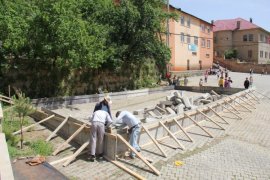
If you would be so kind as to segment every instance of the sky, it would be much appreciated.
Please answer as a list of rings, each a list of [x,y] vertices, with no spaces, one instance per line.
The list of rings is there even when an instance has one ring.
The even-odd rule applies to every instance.
[[[170,4],[175,7],[180,8],[184,11],[200,18],[209,22],[212,20],[233,19],[240,17],[241,18],[248,20],[251,18],[253,19],[253,23],[257,25],[270,32],[270,0],[169,0]]]

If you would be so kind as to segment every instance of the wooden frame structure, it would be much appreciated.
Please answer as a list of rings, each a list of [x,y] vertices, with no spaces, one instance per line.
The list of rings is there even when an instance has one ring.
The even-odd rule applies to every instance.
[[[251,104],[252,101],[259,103],[260,99],[254,94],[256,92],[252,89],[241,92],[226,98],[226,97],[208,105],[207,105],[200,109],[192,110],[188,111],[181,115],[177,115],[166,119],[162,119],[152,123],[153,124],[142,125],[142,129],[141,133],[145,133],[150,139],[150,141],[140,145],[142,148],[151,144],[155,144],[155,145],[159,150],[164,157],[168,156],[162,146],[163,142],[162,141],[169,137],[173,139],[179,147],[170,146],[173,148],[179,148],[185,150],[184,146],[175,135],[182,133],[188,138],[190,143],[194,142],[193,138],[189,134],[188,129],[192,127],[196,126],[206,133],[208,137],[213,138],[214,136],[213,134],[200,124],[207,121],[207,120],[212,123],[219,127],[222,131],[226,129],[222,126],[210,116],[206,113],[213,112],[211,113],[220,119],[225,122],[222,124],[230,124],[226,119],[226,117],[221,114],[225,109],[239,119],[242,119],[242,113],[251,112],[253,111],[248,107],[256,108],[254,104]],[[149,162],[148,158],[143,156],[132,147],[130,145],[121,135],[117,134],[110,134],[106,133],[107,136],[121,142],[134,153],[152,170],[155,175],[160,175],[160,172],[151,164]],[[67,166],[78,157],[78,156],[87,152],[86,148],[87,148],[89,144],[89,140],[81,144],[81,145],[73,154],[56,161],[50,163],[53,165],[64,161],[63,166]],[[85,128],[89,129],[90,123],[73,123],[79,126],[77,130],[63,143],[57,147],[57,148],[53,153],[53,155],[57,155],[61,151]],[[105,159],[122,169],[133,176],[139,179],[146,179],[135,172],[131,170],[126,167],[115,158],[104,156]],[[66,123],[70,123],[69,121],[69,117],[61,117],[57,116],[63,121],[60,123],[46,140],[46,141],[50,141],[60,130]],[[158,138],[153,136],[150,131],[160,128],[166,131],[166,135]],[[187,120],[191,121],[191,125],[185,127],[179,122],[182,121],[183,123],[183,120]],[[193,116],[198,114],[202,115],[205,119],[198,121]],[[170,129],[171,125],[169,124],[173,124],[180,129],[178,131],[174,132]],[[214,108],[219,107],[220,111],[218,111]],[[117,152],[117,145],[116,148],[114,152]],[[244,106],[246,105],[250,107]],[[245,105],[241,104],[244,103]]]

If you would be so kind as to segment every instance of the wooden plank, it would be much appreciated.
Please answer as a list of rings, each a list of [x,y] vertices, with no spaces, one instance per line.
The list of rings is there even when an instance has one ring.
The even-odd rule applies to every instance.
[[[247,95],[247,93],[242,96],[242,97],[244,100],[249,102],[252,106],[255,106],[259,103],[256,101],[257,104],[255,104],[254,100],[255,102],[255,100],[251,98],[250,99]],[[252,100],[253,100],[253,101],[252,102]]]
[[[245,106],[234,99],[230,97],[228,98],[230,99],[245,109],[249,112],[252,112],[250,109]]]
[[[175,118],[173,119],[176,124],[183,132],[189,139],[191,142],[195,142],[193,140],[188,134],[185,130],[178,122]]]
[[[185,150],[185,148],[174,135],[164,124],[164,123],[160,121],[160,123],[163,127],[175,141],[180,147],[182,150]]]
[[[156,106],[156,108],[165,113],[167,113],[166,110],[165,110],[162,108],[158,106]]]
[[[56,128],[46,140],[46,142],[50,141],[53,136],[65,125],[69,118],[69,117],[70,116],[66,117],[62,123]]]
[[[150,138],[162,153],[164,156],[165,157],[167,157],[167,154],[165,152],[158,143],[155,139],[156,138],[152,137],[148,129],[142,125],[142,127]]]
[[[52,115],[38,122],[26,127],[22,129],[23,132],[29,129],[30,128],[31,128],[46,121],[54,117],[56,115]],[[21,132],[21,130],[19,130],[15,132],[12,134],[15,135]]]
[[[209,106],[208,107],[211,111],[212,109],[212,112],[225,122],[228,124],[230,124],[225,120],[226,119],[221,116],[213,109]]]
[[[261,100],[260,99],[259,97],[255,95],[254,91],[250,91],[250,92],[257,100]]]
[[[81,127],[74,132],[69,138],[56,149],[53,153],[54,156],[60,152],[65,146],[67,146],[70,141],[74,138],[84,129],[87,124],[85,122],[82,126],[81,124]]]
[[[236,114],[240,114],[240,112],[232,105],[226,100],[223,101],[235,111],[238,113]],[[224,105],[223,107],[225,107]],[[221,105],[221,104],[220,103],[220,105]],[[228,108],[227,107],[227,109],[228,109]]]
[[[129,148],[130,148],[131,151],[135,153],[138,157],[139,158],[152,170],[155,174],[159,176],[160,174],[160,172],[152,165],[140,154],[142,153],[137,152],[122,136],[118,134],[117,135],[118,139],[119,139]]]
[[[86,148],[87,148],[87,147],[89,144],[89,140],[83,144],[69,159],[63,164],[64,167],[68,166],[80,153]]]
[[[221,106],[233,114],[237,117],[238,117],[238,119],[242,120],[242,117],[241,117],[237,114],[225,106],[219,103]]]
[[[256,92],[264,97],[266,97],[269,101],[270,99],[270,98],[262,93],[259,92],[255,90],[253,91]]]
[[[198,109],[197,110],[197,111],[207,118],[209,120],[219,127],[223,130],[226,130],[211,118],[204,113]]]
[[[12,101],[12,98],[2,95],[0,95],[0,98],[10,100]]]
[[[195,124],[199,127],[212,138],[215,137],[213,135],[204,128],[197,123],[193,118],[188,115],[189,114],[184,113],[185,116],[187,117]]]
[[[238,98],[239,99],[243,102],[250,106],[251,107],[255,109],[257,108],[255,107],[251,104],[250,104],[245,100],[241,97],[239,96],[237,96]]]
[[[67,160],[73,156],[74,155],[70,155],[70,156],[65,157],[61,159],[50,162],[48,163],[51,165],[55,165],[62,162]],[[86,150],[82,152],[78,155],[82,155],[88,152],[88,150]]]
[[[129,169],[119,162],[114,160],[112,160],[106,156],[103,157],[108,161],[112,163],[118,167],[125,171],[136,178],[140,180],[146,180],[144,177]]]
[[[259,99],[257,99],[250,94],[252,92],[249,92],[245,94],[248,95],[250,97],[259,104],[260,104]]]
[[[2,98],[0,98],[0,102],[1,101],[8,103],[12,105],[14,105],[14,104],[11,100],[7,100]]]

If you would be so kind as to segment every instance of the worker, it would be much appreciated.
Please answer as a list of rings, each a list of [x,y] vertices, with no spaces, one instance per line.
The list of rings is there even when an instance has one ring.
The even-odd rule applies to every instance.
[[[110,96],[106,95],[103,100],[95,105],[94,112],[96,112],[98,110],[102,110],[107,112],[110,116],[112,119],[110,106],[112,103]]]
[[[140,127],[140,120],[135,117],[134,115],[127,111],[118,111],[116,114],[116,119],[117,117],[116,123],[121,123],[128,126],[128,131],[130,135],[130,139],[129,142],[132,147],[139,152],[140,152],[140,148],[138,144],[138,139],[140,132],[141,128]],[[130,153],[130,158],[134,159],[135,157],[135,153],[133,152]]]
[[[223,89],[224,85],[224,81],[223,77],[220,77],[220,79],[218,83],[219,87],[222,87]]]
[[[90,135],[90,155],[89,160],[92,162],[94,162],[96,157],[96,153],[98,159],[102,159],[103,157],[103,142],[105,131],[105,125],[107,129],[110,125],[111,125],[112,121],[111,117],[108,112],[107,112],[103,110],[99,110],[95,111],[90,119],[91,124]]]

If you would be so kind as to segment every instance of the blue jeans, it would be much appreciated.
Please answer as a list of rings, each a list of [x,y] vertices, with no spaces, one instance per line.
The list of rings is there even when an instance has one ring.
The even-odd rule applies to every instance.
[[[141,129],[139,125],[138,125],[132,129],[130,136],[130,144],[135,150],[140,151],[140,148],[138,144],[138,139],[140,132]],[[131,152],[131,157],[135,157],[136,156],[134,152]]]

